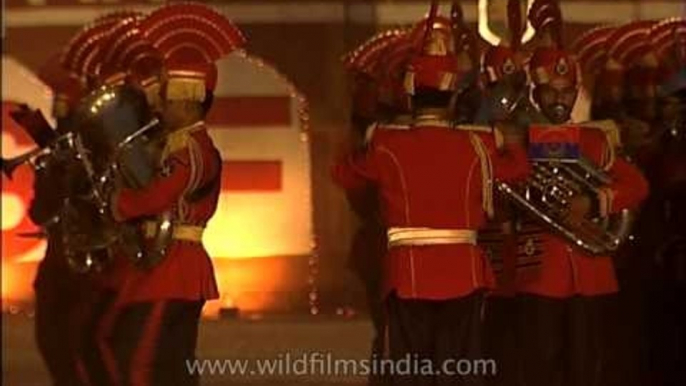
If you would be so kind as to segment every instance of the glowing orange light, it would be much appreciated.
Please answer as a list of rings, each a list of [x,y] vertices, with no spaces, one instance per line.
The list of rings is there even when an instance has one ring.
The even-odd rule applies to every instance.
[[[208,302],[202,312],[205,317],[214,318],[218,317],[220,308],[230,306],[238,308],[242,314],[266,310],[277,310],[286,311],[298,301],[290,296],[305,296],[300,294],[307,288],[308,260],[307,256],[279,256],[277,257],[266,257],[255,259],[222,259],[214,260],[215,272],[219,288],[222,298],[215,301]]]
[[[32,284],[35,276],[36,264],[19,264],[3,263],[1,268],[2,270],[2,297],[3,305],[15,303],[27,303],[31,301],[33,297],[33,289]]]
[[[203,240],[209,254],[216,259],[226,258],[240,259],[281,255],[294,255],[305,254],[309,252],[311,243],[311,235],[303,233],[300,227],[293,225],[306,220],[310,213],[299,213],[300,206],[274,194],[266,193],[235,194],[231,193],[223,193],[220,197],[217,212],[208,225]]]
[[[20,197],[18,194],[10,192],[2,192],[1,198],[2,218],[2,231],[13,229],[19,226],[26,215],[25,198]]]
[[[233,308],[235,307],[235,303],[232,297],[228,296],[224,296],[221,300],[223,304],[223,307],[228,308]]]
[[[15,284],[14,280],[15,278],[14,274],[10,268],[8,264],[2,264],[2,300],[10,299],[13,292],[13,289]]]

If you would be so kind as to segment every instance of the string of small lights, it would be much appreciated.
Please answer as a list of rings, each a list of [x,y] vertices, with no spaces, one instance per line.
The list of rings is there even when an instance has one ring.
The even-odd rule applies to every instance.
[[[289,78],[282,73],[273,65],[263,59],[242,51],[237,54],[242,56],[250,63],[260,68],[268,71],[287,86],[289,97],[296,101],[298,118],[300,125],[300,141],[303,146],[310,147],[310,126],[311,122],[309,108],[309,104],[306,98]],[[310,253],[308,257],[308,276],[307,280],[308,290],[308,301],[309,313],[312,315],[318,315],[320,311],[318,279],[319,273],[319,249],[316,235],[313,227],[311,236],[311,244]],[[302,195],[306,201],[306,206],[311,207],[312,195],[311,189],[309,186]],[[300,154],[311,154],[308,151]]]

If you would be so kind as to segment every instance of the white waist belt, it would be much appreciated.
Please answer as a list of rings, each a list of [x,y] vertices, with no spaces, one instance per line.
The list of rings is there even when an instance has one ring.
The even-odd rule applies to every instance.
[[[456,244],[467,244],[476,245],[477,235],[476,231],[468,229],[444,229],[422,228],[403,228],[398,227],[388,229],[387,233],[388,237],[388,247],[407,246],[435,245]]]

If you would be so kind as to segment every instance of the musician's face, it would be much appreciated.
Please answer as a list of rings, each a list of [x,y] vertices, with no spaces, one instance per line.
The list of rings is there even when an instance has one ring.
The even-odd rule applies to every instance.
[[[554,124],[561,124],[570,120],[573,107],[576,101],[578,93],[578,89],[575,84],[565,83],[553,83],[536,86],[534,90],[534,98],[540,108],[542,113]]]

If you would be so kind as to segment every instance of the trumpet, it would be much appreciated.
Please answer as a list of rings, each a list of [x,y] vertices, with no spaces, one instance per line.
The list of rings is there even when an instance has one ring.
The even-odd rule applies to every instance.
[[[47,156],[54,156],[59,155],[74,148],[74,134],[70,132],[59,137],[52,143],[48,146],[40,148],[36,148],[21,155],[7,159],[0,157],[0,166],[4,174],[12,181],[13,175],[17,167],[27,163],[31,165],[35,172],[44,169],[47,164]]]

